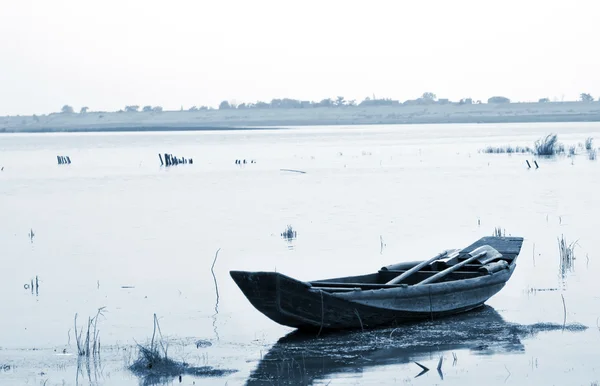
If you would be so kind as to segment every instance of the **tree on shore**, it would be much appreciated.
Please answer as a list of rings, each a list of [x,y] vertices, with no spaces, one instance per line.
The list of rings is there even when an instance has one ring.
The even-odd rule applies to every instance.
[[[593,102],[594,100],[594,98],[590,95],[592,94],[586,93],[581,93],[580,96],[580,100],[583,102]]]
[[[427,102],[435,102],[437,99],[437,95],[431,92],[424,92],[422,95],[422,99]]]
[[[86,114],[89,109],[89,107],[85,106],[80,109],[80,114]]]
[[[231,104],[227,101],[222,101],[219,105],[219,110],[232,109],[232,108]]]
[[[337,107],[341,107],[347,104],[344,97],[342,96],[338,96],[335,102],[335,106]]]
[[[488,101],[489,104],[495,104],[510,103],[510,99],[502,96],[496,96],[489,98]]]
[[[64,105],[61,109],[61,113],[67,114],[71,114],[75,112],[74,111],[73,107],[68,105]]]
[[[139,108],[139,106],[137,105],[129,105],[131,106],[126,106],[125,109],[126,112],[138,112]]]

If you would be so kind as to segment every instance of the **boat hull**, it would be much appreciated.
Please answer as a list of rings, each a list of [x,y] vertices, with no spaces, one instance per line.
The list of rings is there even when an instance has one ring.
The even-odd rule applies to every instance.
[[[308,283],[302,282],[276,272],[260,272],[230,271],[231,276],[254,307],[272,320],[280,324],[300,329],[345,329],[368,328],[400,324],[404,322],[442,317],[468,311],[483,305],[488,299],[500,291],[511,276],[515,268],[514,262],[508,269],[493,274],[465,280],[445,282],[420,286],[400,286],[391,288],[333,293],[312,288]]]

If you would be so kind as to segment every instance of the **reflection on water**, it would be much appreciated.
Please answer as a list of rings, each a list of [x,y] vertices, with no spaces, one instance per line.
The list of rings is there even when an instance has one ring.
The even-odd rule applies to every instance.
[[[269,384],[273,382],[280,384],[311,384],[337,373],[363,372],[367,367],[408,363],[428,358],[433,354],[462,349],[467,349],[479,355],[490,355],[509,352],[524,352],[524,347],[520,340],[542,331],[562,330],[564,325],[545,323],[526,325],[506,322],[491,306],[485,306],[468,313],[431,322],[408,324],[400,328],[374,330],[363,332],[354,332],[332,333],[317,338],[314,334],[308,334],[295,331],[281,338],[261,360],[247,382],[248,385]],[[572,331],[581,331],[588,328],[580,325],[567,325],[564,329]],[[454,356],[454,365],[458,359]]]
[[[100,381],[105,381],[102,363],[100,355],[92,357],[88,357],[78,356],[77,360],[76,381],[76,385],[79,385],[81,381],[85,384],[98,385]],[[87,382],[85,381],[87,376]]]

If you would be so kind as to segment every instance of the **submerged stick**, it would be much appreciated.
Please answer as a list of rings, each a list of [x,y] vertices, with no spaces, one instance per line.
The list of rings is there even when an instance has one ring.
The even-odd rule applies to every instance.
[[[216,251],[215,256],[211,267],[211,271],[213,278],[215,286],[217,301],[218,303],[219,298],[218,287],[216,277],[214,273],[214,267],[218,257],[218,254],[221,248],[220,248]]]

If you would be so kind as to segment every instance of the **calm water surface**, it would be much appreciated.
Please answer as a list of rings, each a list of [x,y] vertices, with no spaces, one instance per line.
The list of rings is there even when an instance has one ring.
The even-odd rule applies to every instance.
[[[136,342],[144,342],[152,336],[153,314],[157,314],[163,334],[170,338],[172,356],[195,365],[238,370],[229,376],[208,378],[183,377],[182,384],[436,384],[505,384],[588,385],[600,380],[600,282],[597,275],[600,269],[600,164],[584,155],[538,160],[539,170],[528,169],[525,162],[532,155],[492,155],[477,153],[483,146],[530,145],[541,136],[554,131],[567,147],[591,136],[600,139],[600,124],[439,125],[295,128],[287,130],[181,133],[39,134],[0,136],[0,285],[0,385],[45,384],[135,385],[144,382],[125,370]],[[525,239],[515,274],[504,289],[487,303],[489,307],[470,317],[424,323],[393,332],[386,330],[321,337],[318,341],[289,334],[294,330],[275,324],[253,308],[229,277],[229,270],[274,270],[305,280],[360,274],[400,261],[429,258],[444,249],[464,247],[481,236],[491,235],[496,226]],[[77,312],[80,325],[100,307],[107,307],[99,323],[103,354],[101,364],[92,371],[78,372],[73,320]],[[578,242],[574,267],[560,267],[557,236]],[[159,152],[194,158],[194,164],[168,168],[160,167]],[[292,244],[279,237],[289,223],[298,233]],[[217,249],[221,248],[214,269],[219,295],[218,305],[211,268]],[[70,156],[72,165],[57,165],[56,155]],[[440,356],[444,356],[443,380],[435,369]],[[420,370],[415,360],[432,370],[415,379]],[[213,346],[196,348],[195,341],[208,340]],[[235,159],[256,160],[253,164],[235,165]],[[38,277],[37,292],[25,287]],[[307,174],[284,172],[279,169],[298,169]]]

